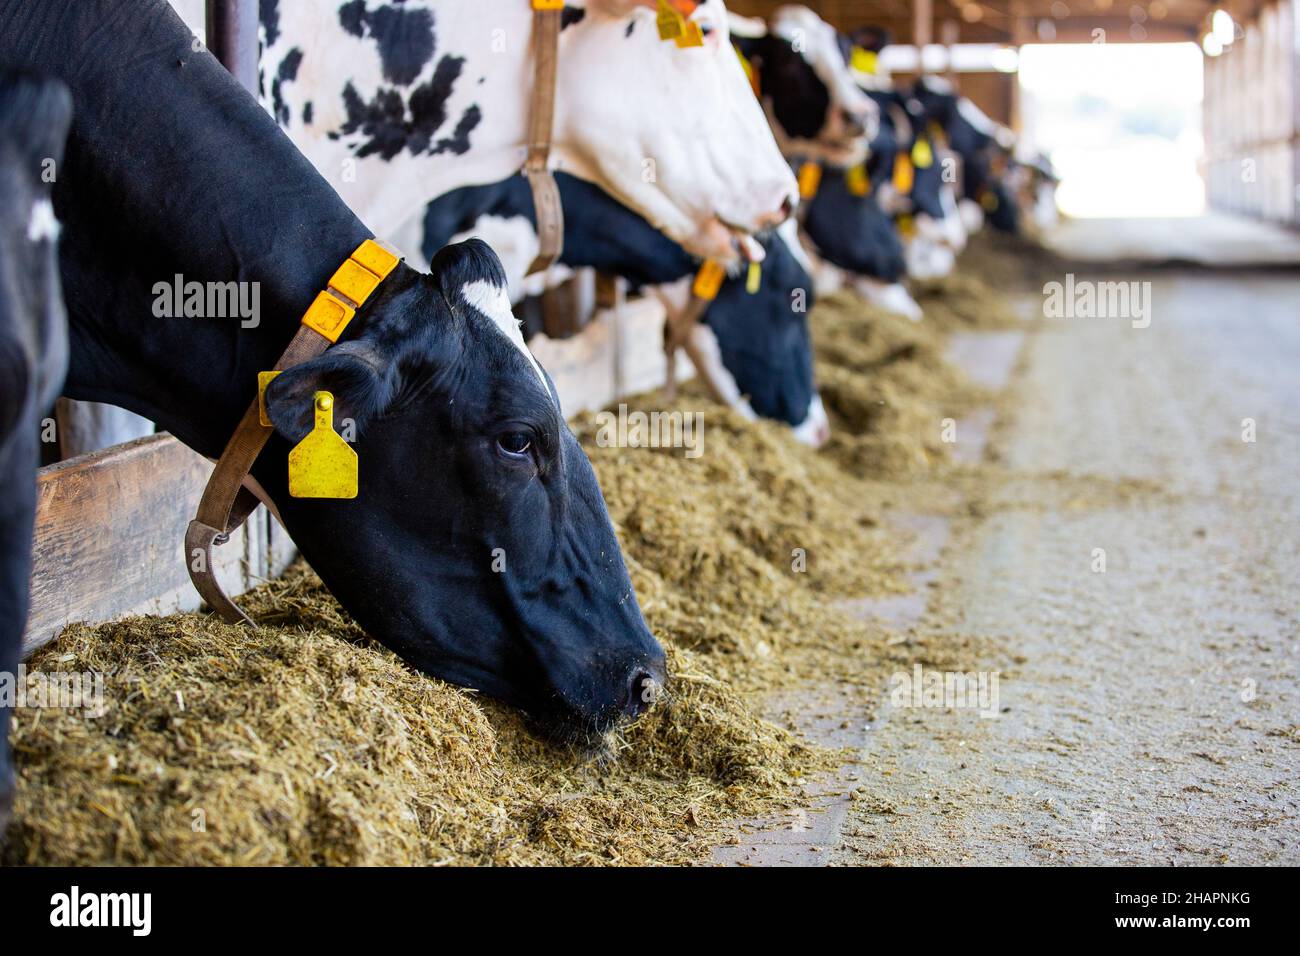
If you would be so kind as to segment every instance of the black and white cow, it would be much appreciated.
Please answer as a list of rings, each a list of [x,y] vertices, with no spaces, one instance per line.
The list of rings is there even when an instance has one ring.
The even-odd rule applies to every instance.
[[[921,310],[902,283],[906,270],[904,247],[893,218],[883,210],[877,197],[886,184],[874,182],[869,166],[865,172],[866,190],[852,185],[855,179],[852,171],[834,167],[823,167],[817,191],[806,203],[801,224],[814,254],[821,262],[815,272],[822,292],[846,285],[852,287],[866,300],[915,320],[921,319]]]
[[[825,441],[828,431],[826,416],[812,381],[812,351],[805,318],[814,296],[805,258],[789,222],[761,242],[764,252],[758,290],[749,292],[746,275],[728,277],[695,333],[699,353],[713,360],[711,376],[724,390],[732,405],[743,415],[771,418],[791,425],[797,438],[816,445]],[[565,210],[565,242],[560,264],[572,268],[588,267],[627,278],[633,288],[646,288],[672,310],[684,309],[698,261],[635,213],[592,184],[561,173],[556,176]],[[525,180],[517,175],[495,185],[462,188],[432,201],[426,209],[421,244],[424,255],[431,258],[447,242],[472,235],[487,239],[501,253],[517,299],[525,287],[518,281],[539,247],[531,192]]]
[[[524,166],[533,75],[531,4],[450,0],[338,0],[326,4],[262,0],[263,81],[266,104],[286,132],[364,221],[381,235],[390,235],[429,200],[461,187],[501,182]],[[726,12],[721,0],[704,0],[691,16],[703,31],[703,46],[682,48],[660,39],[655,22],[656,0],[574,0],[565,7],[560,41],[552,154],[554,167],[599,186],[694,254],[732,263],[741,257],[743,239],[788,219],[797,199],[794,179],[779,152],[727,36]]]
[[[27,617],[36,490],[35,473],[39,462],[38,421],[59,393],[67,365],[67,331],[59,287],[56,243],[59,227],[50,198],[50,184],[60,165],[72,107],[67,90],[57,82],[26,73],[0,71],[0,486],[5,490],[0,497],[0,679],[11,685],[16,680],[22,637]],[[0,836],[6,829],[12,806],[13,781],[8,748],[9,708],[0,704]]]
[[[1018,210],[1010,192],[992,169],[1000,157],[1005,158],[1014,141],[1011,131],[995,123],[966,97],[960,95],[947,80],[923,75],[913,86],[912,97],[919,106],[919,117],[926,126],[941,128],[947,146],[961,162],[961,215],[967,232],[975,232],[980,228],[987,213],[991,225],[1003,231],[1013,232],[1017,229]]]
[[[895,89],[886,72],[870,75],[857,75],[865,91],[880,108],[882,135],[872,144],[879,156],[873,156],[870,169],[873,192],[880,207],[900,225],[908,276],[915,279],[935,278],[952,271],[957,253],[965,246],[966,236],[957,203],[955,169],[945,159],[933,128],[927,123],[922,104],[915,97]],[[907,170],[899,177],[900,166]]]
[[[730,18],[731,41],[743,58],[782,152],[790,160],[826,162],[842,166],[852,166],[865,158],[869,139],[875,135],[879,118],[877,109],[858,87],[849,69],[847,42],[834,28],[806,6],[788,5],[777,8],[768,22],[736,16]]]
[[[336,347],[277,376],[265,395],[275,432],[252,472],[308,561],[361,626],[420,670],[517,704],[555,735],[585,738],[645,709],[649,684],[663,681],[664,656],[640,612],[592,467],[563,421],[552,384],[525,347],[510,309],[500,262],[487,246],[471,241],[441,250],[426,275],[400,264],[359,312]],[[77,111],[53,201],[65,223],[61,259],[71,345],[67,395],[108,402],[147,416],[203,455],[217,456],[256,393],[257,372],[270,368],[295,332],[304,309],[369,231],[256,103],[194,39],[164,0],[0,0],[0,58],[46,69],[68,82]],[[286,454],[312,426],[312,397],[318,388],[333,392],[337,419],[354,421],[361,485],[354,500],[293,499],[287,492]],[[261,313],[255,328],[235,317],[154,318],[158,290],[178,273],[188,281],[258,283]]]

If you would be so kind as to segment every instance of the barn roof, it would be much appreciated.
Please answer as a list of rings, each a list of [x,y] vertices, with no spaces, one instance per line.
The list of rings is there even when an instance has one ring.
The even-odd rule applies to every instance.
[[[1142,3],[1131,0],[930,0],[933,9],[931,42],[1004,43],[1043,42],[1092,42],[1096,28],[1104,29],[1106,42],[1161,42],[1197,40],[1208,28],[1210,16],[1216,8],[1225,7],[1238,23],[1249,21],[1264,4],[1264,0],[1151,0]],[[804,0],[805,4],[841,30],[868,25],[888,27],[897,43],[914,43],[913,17],[917,0]],[[767,14],[789,0],[728,0],[728,8],[738,13],[754,16]],[[1040,22],[1050,22],[1051,26],[1039,29]]]

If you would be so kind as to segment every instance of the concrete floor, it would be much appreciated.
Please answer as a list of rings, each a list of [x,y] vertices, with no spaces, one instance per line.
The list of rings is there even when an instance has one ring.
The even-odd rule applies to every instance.
[[[963,485],[964,508],[942,514],[897,514],[915,533],[919,597],[860,609],[900,628],[971,650],[962,668],[999,676],[997,717],[982,717],[972,708],[898,706],[883,687],[877,713],[837,713],[809,700],[809,730],[827,742],[857,747],[863,762],[810,793],[809,813],[719,851],[717,862],[755,864],[1300,863],[1300,375],[1300,274],[1161,271],[1127,278],[1152,281],[1152,325],[1140,330],[1124,319],[1037,320],[986,445],[978,435],[983,461]],[[966,364],[998,360],[967,343]],[[1245,419],[1254,421],[1254,442],[1242,441]]]
[[[1065,258],[1085,264],[1109,264],[1121,262],[1136,266],[1173,261],[1215,267],[1300,265],[1300,233],[1273,223],[1225,213],[1209,213],[1200,217],[1156,219],[1068,219],[1044,239],[1045,246]]]

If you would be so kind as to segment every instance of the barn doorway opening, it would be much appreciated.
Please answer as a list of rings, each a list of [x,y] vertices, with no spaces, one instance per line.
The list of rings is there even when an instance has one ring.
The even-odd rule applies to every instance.
[[[1056,198],[1063,213],[1078,218],[1124,217],[1131,218],[1196,216],[1205,212],[1205,186],[1201,171],[1203,148],[1201,112],[1204,81],[1203,56],[1196,44],[1189,43],[1032,44],[1021,47],[1019,65],[1021,134],[1049,156],[1062,180]]]

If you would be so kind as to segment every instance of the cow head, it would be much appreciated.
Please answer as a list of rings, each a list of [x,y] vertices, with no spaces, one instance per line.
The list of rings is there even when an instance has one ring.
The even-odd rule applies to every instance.
[[[525,348],[509,304],[500,262],[485,244],[472,240],[441,249],[426,276],[400,266],[358,317],[359,331],[322,355],[280,374],[267,390],[268,413],[281,437],[297,443],[312,425],[312,395],[321,388],[335,395],[335,420],[355,422],[360,494],[354,501],[292,499],[269,488],[296,543],[330,589],[365,629],[422,671],[495,696],[527,711],[552,733],[571,740],[602,733],[623,717],[640,714],[664,679],[664,654],[644,622],[590,463],[566,426],[551,382]]]
[[[815,301],[810,263],[798,240],[793,221],[779,228],[764,244],[766,252],[757,288],[749,285],[744,275],[727,281],[704,315],[704,326],[714,335],[723,373],[735,382],[735,394],[745,397],[755,414],[790,424],[797,439],[817,447],[829,439],[829,425],[814,383],[813,352],[807,317]]]
[[[865,159],[868,143],[879,125],[877,106],[859,88],[849,68],[846,45],[831,25],[803,6],[783,6],[774,13],[770,27],[736,17],[731,22],[734,42],[752,65],[781,150],[788,157],[822,160],[841,165],[852,165]]]
[[[721,0],[701,2],[690,17],[700,28],[704,45],[683,48],[660,38],[656,25],[656,0],[586,0],[583,20],[562,31],[555,136],[557,150],[573,170],[599,184],[693,254],[732,263],[742,255],[757,259],[762,253],[746,236],[771,228],[789,217],[797,200],[796,183],[776,144],[742,67],[728,40],[726,12]]]

